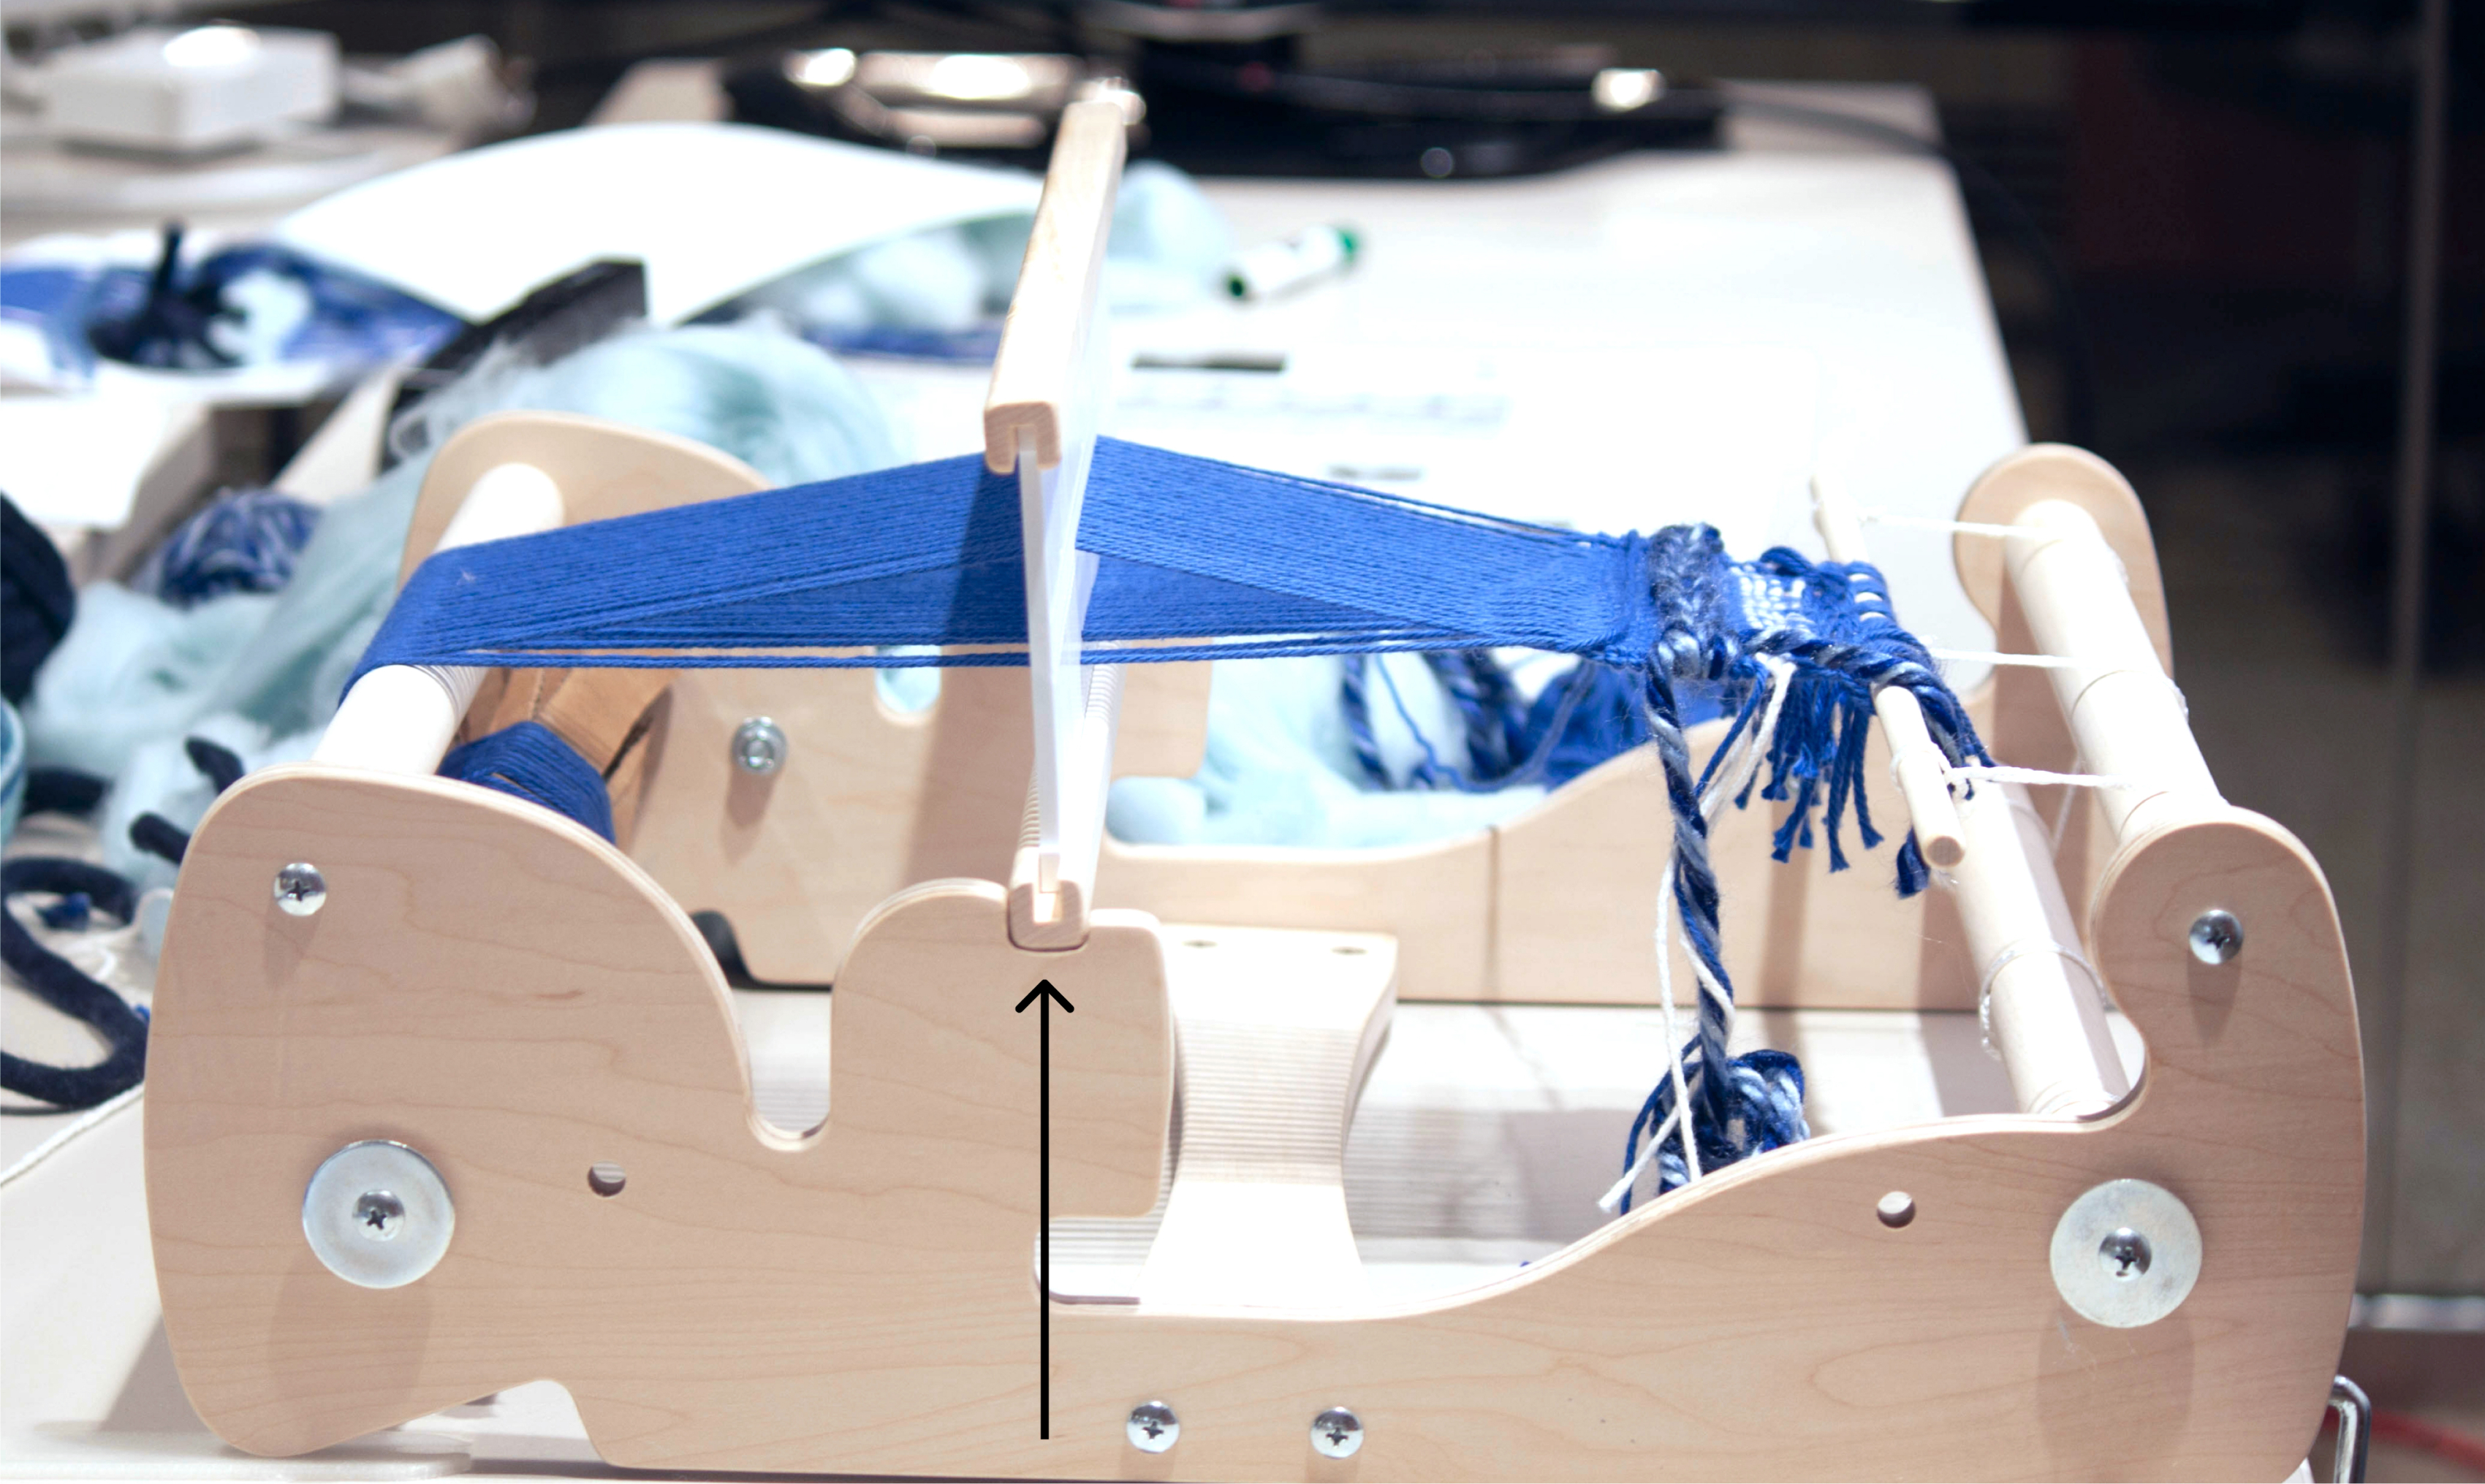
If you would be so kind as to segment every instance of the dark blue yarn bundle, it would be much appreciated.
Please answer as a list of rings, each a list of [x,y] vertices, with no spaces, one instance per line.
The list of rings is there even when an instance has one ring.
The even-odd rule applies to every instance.
[[[1835,870],[1848,865],[1840,837],[1850,803],[1867,849],[1880,842],[1864,803],[1863,759],[1874,690],[1895,684],[1917,695],[1933,738],[1954,765],[1987,758],[1972,725],[1919,641],[1897,626],[1880,574],[1865,564],[1814,563],[1784,548],[1737,564],[1705,525],[1619,537],[1553,529],[1104,439],[1094,453],[1078,544],[1098,560],[1083,634],[1089,662],[1424,651],[1466,720],[1470,775],[1431,759],[1425,782],[1456,788],[1561,781],[1631,745],[1654,746],[1674,812],[1674,904],[1707,981],[1683,1066],[1703,1171],[1803,1138],[1801,1070],[1782,1052],[1727,1056],[1733,988],[1719,951],[1717,884],[1684,727],[1713,706],[1734,718],[1718,759],[1764,716],[1773,683],[1788,687],[1765,755],[1761,796],[1790,804],[1774,854],[1813,844],[1817,811]],[[451,550],[419,568],[362,661],[362,671],[384,664],[717,667],[1021,664],[1025,635],[1017,483],[969,456]],[[566,811],[610,807],[591,769],[550,734],[501,742],[502,733],[451,755],[453,769]],[[1486,651],[1508,646],[1573,654],[1583,661],[1526,708]],[[1652,1092],[1629,1133],[1625,1168],[1674,1108],[1670,1077]],[[1911,837],[1898,853],[1901,893],[1921,889],[1926,877]],[[1678,1147],[1657,1156],[1663,1189],[1689,1176]],[[886,646],[964,646],[964,653],[887,655]],[[498,743],[487,765],[461,755]]]
[[[318,525],[319,508],[265,488],[231,493],[185,521],[164,543],[151,562],[152,587],[163,601],[184,607],[228,592],[268,593],[282,588],[291,576],[298,555]]]
[[[612,806],[605,779],[587,760],[554,731],[531,719],[517,723],[452,749],[443,760],[438,774],[503,792],[547,807],[590,829],[609,842],[615,839]]]

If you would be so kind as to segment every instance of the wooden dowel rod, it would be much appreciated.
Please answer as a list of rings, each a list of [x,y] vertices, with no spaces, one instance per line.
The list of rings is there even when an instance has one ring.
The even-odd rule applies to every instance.
[[[1089,347],[1087,343],[1126,147],[1126,122],[1120,105],[1101,99],[1072,103],[1062,115],[1031,234],[997,352],[984,414],[987,467],[1003,474],[1016,467],[1022,434],[1032,436],[1037,465],[1050,470],[1062,462]]]
[[[1931,738],[1914,694],[1898,687],[1883,687],[1874,694],[1874,707],[1892,754],[1894,773],[1922,853],[1928,864],[1944,869],[1955,868],[1965,857],[1965,842],[1945,774],[1946,759]],[[1814,478],[1815,520],[1832,560],[1845,562],[1869,561],[1859,521],[1842,488],[1830,479]]]
[[[2100,986],[2087,961],[2055,869],[2049,835],[2021,785],[1986,780],[1957,803],[1973,865],[1955,876],[1957,902],[1984,1001],[1986,1032],[2007,1072],[2019,1108],[2028,1114],[2092,1118],[2117,1104],[2130,1089],[2105,1018]]]
[[[436,771],[486,672],[482,667],[390,665],[369,671],[354,684],[316,746],[312,761],[331,766],[423,776]],[[496,466],[478,477],[444,532],[434,552],[558,527],[566,521],[562,494],[549,475],[530,465],[512,463]]]
[[[1916,697],[1902,688],[1891,686],[1882,688],[1874,696],[1874,709],[1892,751],[1894,775],[1909,813],[1921,853],[1929,865],[1947,870],[1958,866],[1966,856],[1966,838],[1944,773],[1945,759],[1932,740]]]
[[[2038,534],[2003,541],[2008,574],[2037,649],[2074,663],[2048,671],[2087,771],[2147,781],[2143,787],[2100,791],[2107,816],[2121,838],[2130,838],[2178,798],[2217,800],[2217,786],[2187,722],[2182,699],[2167,675],[2131,599],[2120,566],[2087,510],[2065,500],[2042,500],[2022,511],[2017,524]]]

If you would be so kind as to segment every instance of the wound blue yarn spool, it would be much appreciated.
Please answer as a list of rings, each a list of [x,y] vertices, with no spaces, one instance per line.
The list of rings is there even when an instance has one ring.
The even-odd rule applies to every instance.
[[[1901,685],[1921,700],[1928,730],[1954,765],[1987,754],[1920,642],[1896,625],[1880,575],[1863,564],[1813,563],[1784,548],[1736,563],[1705,525],[1619,537],[1553,529],[1103,439],[1093,457],[1078,545],[1098,561],[1083,634],[1090,662],[1531,647],[1590,661],[1510,734],[1513,702],[1469,660],[1445,661],[1467,688],[1470,755],[1516,764],[1507,777],[1593,765],[1598,748],[1652,743],[1673,804],[1676,909],[1707,980],[1688,1054],[1693,1136],[1705,1169],[1803,1138],[1801,1071],[1783,1052],[1727,1056],[1732,989],[1719,948],[1718,890],[1684,729],[1688,697],[1719,695],[1736,732],[1758,723],[1776,659],[1789,688],[1770,741],[1762,796],[1792,804],[1776,854],[1812,843],[1814,813],[1822,812],[1835,870],[1846,864],[1839,834],[1850,800],[1868,849],[1880,839],[1863,806],[1863,745],[1875,688]],[[1024,664],[1025,634],[1017,482],[969,456],[450,550],[418,569],[356,672],[385,664],[718,667]],[[1671,1111],[1671,1083],[1660,1083],[1632,1127],[1628,1151]],[[899,646],[966,646],[967,653],[884,654]]]
[[[438,769],[440,775],[486,787],[543,805],[613,842],[614,831],[610,796],[603,777],[586,758],[551,729],[532,720],[522,721],[450,751]]]

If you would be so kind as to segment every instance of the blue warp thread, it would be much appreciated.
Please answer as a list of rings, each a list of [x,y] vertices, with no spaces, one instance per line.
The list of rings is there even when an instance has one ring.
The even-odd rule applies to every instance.
[[[1920,699],[1931,736],[1954,765],[1990,758],[1920,642],[1897,626],[1880,574],[1865,564],[1814,563],[1783,548],[1738,564],[1705,525],[1619,537],[1560,530],[1101,439],[1092,459],[1078,545],[1098,559],[1083,633],[1088,662],[1427,651],[1461,712],[1480,778],[1462,779],[1432,758],[1433,782],[1461,787],[1569,776],[1643,739],[1654,746],[1673,806],[1676,908],[1707,980],[1683,1065],[1704,1170],[1804,1138],[1801,1073],[1792,1057],[1767,1050],[1728,1057],[1732,988],[1719,948],[1718,891],[1684,730],[1688,700],[1713,694],[1733,717],[1729,740],[1761,721],[1774,658],[1789,666],[1761,796],[1791,804],[1774,853],[1813,844],[1815,811],[1822,814],[1834,870],[1846,866],[1840,831],[1850,800],[1867,848],[1880,840],[1863,804],[1863,750],[1874,689],[1898,684]],[[437,553],[415,573],[356,672],[384,664],[724,667],[1024,664],[1025,634],[1017,481],[971,455]],[[608,805],[592,769],[558,741],[498,734],[451,756],[461,771],[570,810]],[[1558,651],[1586,661],[1519,716],[1515,692],[1468,654],[1500,646]],[[1670,1078],[1652,1091],[1627,1139],[1626,1167],[1673,1107]],[[1912,836],[1899,857],[1902,891],[1924,884]],[[1688,1175],[1678,1151],[1658,1157],[1664,1189]],[[888,646],[964,646],[967,652],[890,654]],[[494,744],[505,750],[479,765],[462,755]]]
[[[541,804],[594,831],[609,842],[615,838],[610,796],[603,776],[562,738],[539,722],[522,721],[450,751],[438,770],[441,775],[480,785]]]

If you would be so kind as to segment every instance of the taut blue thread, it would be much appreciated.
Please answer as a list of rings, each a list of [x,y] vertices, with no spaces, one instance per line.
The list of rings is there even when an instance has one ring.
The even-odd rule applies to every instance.
[[[1813,841],[1813,814],[1822,810],[1834,870],[1847,864],[1839,836],[1850,798],[1867,849],[1880,840],[1863,806],[1863,745],[1875,688],[1899,684],[1919,697],[1930,734],[1954,765],[1990,758],[1919,641],[1896,626],[1880,574],[1862,564],[1814,563],[1784,548],[1737,564],[1705,525],[1616,537],[1552,529],[1102,439],[1093,457],[1078,545],[1098,560],[1083,634],[1088,662],[1521,647],[1569,653],[1584,660],[1513,728],[1516,694],[1474,660],[1434,661],[1467,724],[1470,753],[1507,780],[1569,776],[1643,738],[1654,745],[1673,811],[1674,903],[1704,981],[1686,1068],[1703,1168],[1804,1138],[1801,1071],[1783,1052],[1727,1056],[1733,992],[1719,948],[1718,890],[1684,730],[1685,695],[1720,694],[1739,732],[1758,714],[1773,659],[1785,661],[1788,691],[1769,738],[1764,797],[1791,804],[1775,854]],[[450,550],[420,567],[361,662],[363,671],[382,664],[717,667],[1024,663],[1025,630],[1017,483],[971,456]],[[581,807],[593,771],[565,747],[502,735],[481,742],[507,749],[462,770],[566,808]],[[1672,1106],[1662,1082],[1632,1125],[1627,1159]],[[1433,782],[1468,786],[1440,761],[1426,746]],[[886,654],[892,645],[967,646],[964,653]],[[1902,891],[1923,883],[1909,873],[1912,846],[1899,853]],[[1667,1188],[1680,1180],[1679,1155],[1659,1161]],[[1346,683],[1359,702],[1363,673],[1350,661]],[[1367,721],[1357,750],[1378,769]]]

